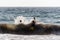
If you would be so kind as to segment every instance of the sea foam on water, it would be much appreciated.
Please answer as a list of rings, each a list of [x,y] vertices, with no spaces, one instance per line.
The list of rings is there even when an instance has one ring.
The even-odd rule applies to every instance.
[[[15,20],[14,18],[14,24],[23,24],[21,23],[26,24],[27,24],[31,23],[34,19],[33,18],[29,20],[25,17],[21,16],[17,16]],[[36,20],[35,19],[37,25],[38,24],[42,23],[44,22],[39,22]],[[21,22],[20,23],[20,21],[21,21]]]
[[[27,24],[31,23],[31,21],[34,19],[30,19],[30,21],[25,17],[21,16],[18,16],[18,18],[17,16],[15,20],[14,18],[14,24],[19,24],[24,23],[22,24]],[[21,23],[20,21],[21,19]]]

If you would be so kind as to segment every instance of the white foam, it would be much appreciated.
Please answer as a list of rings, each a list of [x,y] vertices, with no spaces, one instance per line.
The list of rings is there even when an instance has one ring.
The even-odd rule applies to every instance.
[[[46,35],[20,35],[8,34],[0,34],[1,36],[0,35],[0,40],[60,40],[60,35],[52,35],[54,34]]]
[[[27,18],[22,16],[17,16],[19,17],[15,17],[17,18],[13,20],[15,21],[14,24],[19,24],[24,23],[22,24],[27,24],[31,23],[34,19],[32,19],[28,20]],[[39,24],[44,22],[39,22],[35,20],[36,22],[36,24]],[[19,21],[22,20],[22,22]]]
[[[17,18],[13,20],[15,21],[14,24],[19,24],[24,23],[25,19],[24,21],[25,18],[22,16],[17,16],[19,17],[15,17]],[[22,22],[19,21],[22,20]]]
[[[19,16],[17,17],[15,17],[17,18],[13,20],[15,21],[14,24],[22,24],[20,23],[27,24],[29,23],[32,22],[27,19],[25,18],[27,17]],[[19,21],[22,20],[22,22]]]

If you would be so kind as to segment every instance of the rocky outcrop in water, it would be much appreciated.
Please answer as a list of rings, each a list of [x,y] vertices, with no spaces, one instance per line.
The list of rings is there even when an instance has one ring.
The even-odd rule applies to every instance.
[[[0,24],[0,33],[5,33],[16,34],[29,35],[38,35],[51,34],[57,34],[54,32],[60,32],[60,26],[58,25],[46,24],[37,24],[31,23],[26,25],[24,24],[17,24],[19,25],[11,24]]]

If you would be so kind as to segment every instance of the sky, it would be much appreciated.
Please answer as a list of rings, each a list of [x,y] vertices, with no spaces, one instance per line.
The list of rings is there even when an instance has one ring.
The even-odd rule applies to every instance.
[[[60,0],[0,0],[0,7],[60,7]]]

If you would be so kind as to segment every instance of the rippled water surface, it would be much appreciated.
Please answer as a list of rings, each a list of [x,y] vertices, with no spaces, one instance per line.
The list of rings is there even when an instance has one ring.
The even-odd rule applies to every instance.
[[[36,17],[36,20],[39,21],[46,23],[55,23],[60,24],[60,8],[55,8],[51,7],[53,8],[47,7],[49,8],[45,7],[36,8],[38,7],[35,8],[33,7],[34,8],[30,7],[10,7],[12,8],[8,7],[4,7],[6,8],[1,7],[0,10],[0,23],[14,23],[14,19],[18,16],[21,16],[28,17],[28,19],[31,19],[31,17]]]

